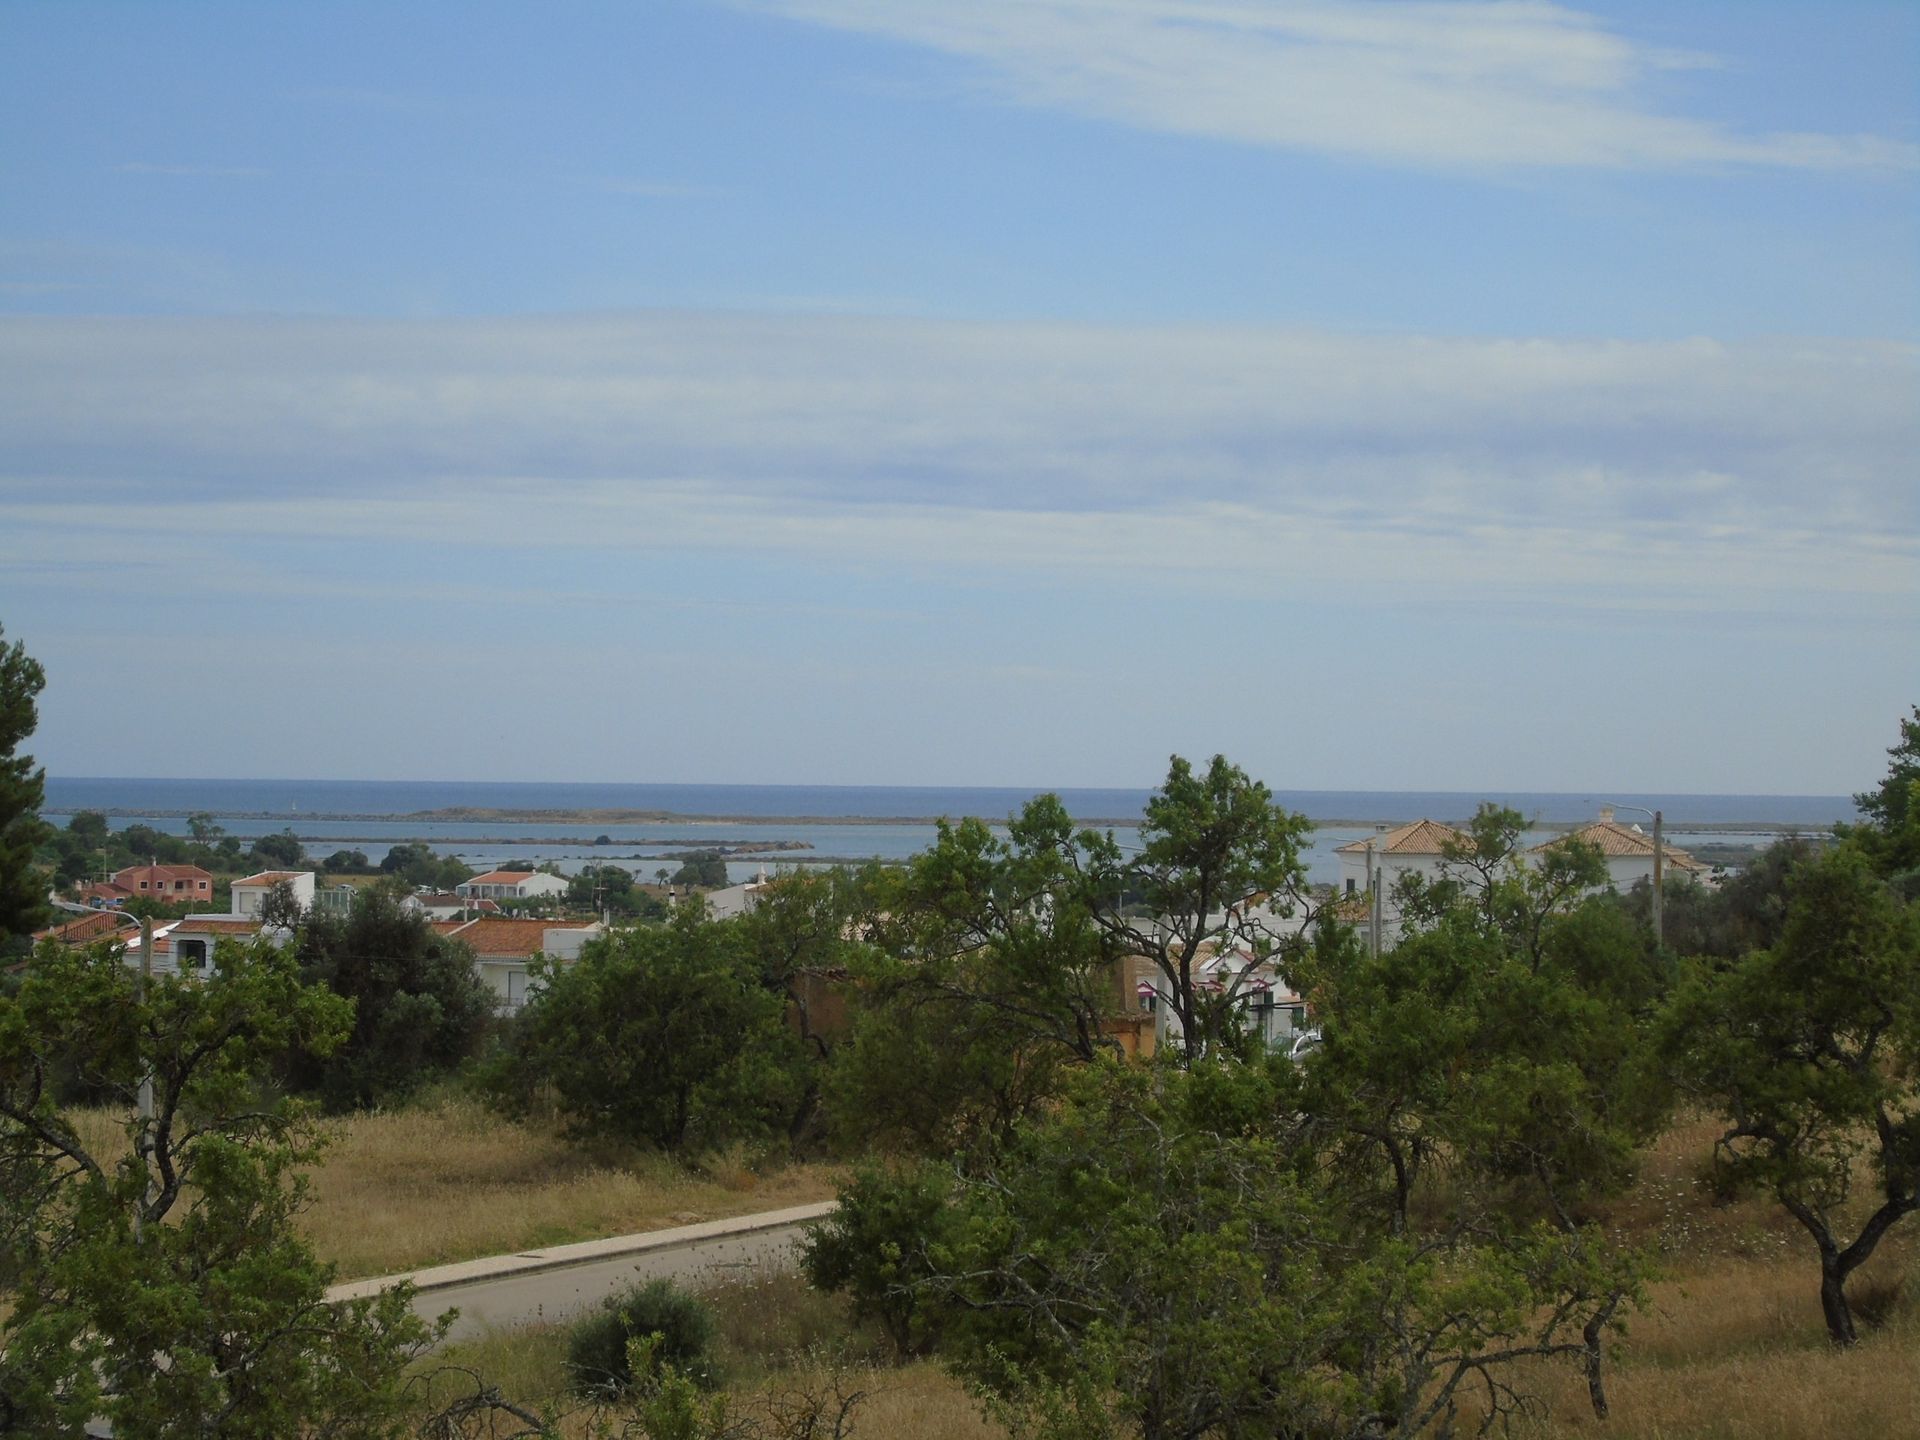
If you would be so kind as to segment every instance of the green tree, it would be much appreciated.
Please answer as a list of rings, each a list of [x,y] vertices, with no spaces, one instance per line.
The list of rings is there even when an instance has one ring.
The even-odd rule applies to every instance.
[[[1074,1071],[1055,1104],[1021,1122],[1003,1148],[969,1172],[930,1164],[898,1172],[862,1171],[809,1241],[806,1263],[815,1281],[844,1289],[914,1346],[937,1334],[941,1355],[981,1390],[1017,1432],[1049,1437],[1136,1434],[1148,1440],[1220,1435],[1411,1436],[1449,1427],[1464,1386],[1483,1383],[1498,1403],[1516,1396],[1515,1360],[1545,1356],[1584,1361],[1590,1309],[1569,1296],[1601,1279],[1574,1239],[1540,1228],[1503,1245],[1485,1245],[1468,1229],[1412,1237],[1357,1223],[1336,1174],[1317,1159],[1310,1131],[1295,1128],[1296,1078],[1284,1061],[1185,1056],[1185,1065],[1097,1063]]]
[[[475,1054],[493,1012],[493,997],[477,975],[469,947],[436,931],[422,916],[406,911],[391,893],[371,886],[357,892],[348,915],[310,914],[299,931],[296,952],[303,975],[355,1004],[352,1026],[342,1043],[324,1056],[310,1056],[293,1065],[291,1079],[297,1088],[317,1094],[330,1111],[369,1108],[398,1101],[423,1084],[452,1073]]]
[[[685,856],[680,867],[672,876],[671,883],[680,886],[696,886],[706,888],[724,888],[729,884],[725,857],[715,851],[698,851]]]
[[[268,868],[297,869],[304,867],[308,862],[303,846],[291,830],[287,829],[277,833],[259,837],[252,842],[250,857],[252,863]]]
[[[590,943],[575,964],[536,964],[537,991],[490,1070],[490,1091],[508,1112],[523,1111],[540,1088],[549,1086],[573,1133],[647,1142],[678,1153],[765,1134],[789,1116],[799,1082],[800,1045],[783,1020],[783,1001],[762,985],[740,931],[730,923],[708,921],[693,907],[679,907],[667,925],[623,930]]]
[[[842,1132],[898,1139],[935,1152],[987,1142],[1056,1089],[1062,1067],[1087,1062],[1111,1046],[1102,1021],[1117,1006],[1106,940],[1092,914],[1071,820],[1055,796],[1039,796],[1012,819],[1004,841],[979,819],[941,824],[935,843],[892,880],[860,947],[848,953],[855,997],[852,1041],[836,1056],[829,1082],[830,1107]]]
[[[126,1440],[179,1436],[392,1435],[400,1432],[403,1368],[437,1333],[412,1316],[406,1289],[335,1307],[323,1298],[332,1276],[299,1235],[296,1220],[306,1189],[298,1172],[320,1149],[314,1129],[298,1109],[271,1095],[269,1071],[289,1048],[325,1053],[340,1042],[350,1020],[349,1002],[302,984],[291,958],[270,948],[223,948],[203,978],[140,978],[113,951],[71,952],[48,946],[35,957],[16,993],[0,1001],[0,1237],[15,1266],[10,1311],[0,1323],[0,1431],[77,1437],[87,1422],[103,1415]],[[129,1109],[144,1080],[151,1088],[149,1113],[128,1118],[124,1154],[93,1150],[55,1104],[51,1077],[74,1064]]]
[[[423,886],[446,891],[472,877],[474,871],[454,857],[441,857],[425,842],[413,841],[393,845],[378,867],[383,874],[400,876],[411,886]]]
[[[227,832],[218,824],[209,812],[194,812],[188,817],[187,824],[190,837],[196,844],[212,845]]]
[[[1244,1044],[1241,1008],[1255,969],[1293,939],[1294,928],[1275,925],[1298,915],[1310,903],[1299,851],[1312,827],[1307,819],[1276,805],[1268,788],[1217,754],[1202,773],[1176,754],[1161,788],[1148,800],[1137,853],[1125,853],[1110,833],[1083,831],[1061,855],[1080,874],[1080,899],[1103,936],[1108,959],[1143,955],[1156,969],[1159,999],[1177,1019],[1184,1054],[1195,1057]],[[1219,992],[1209,986],[1200,966],[1211,952],[1239,949],[1254,963],[1238,970]]]
[[[1914,706],[1911,717],[1900,721],[1900,739],[1888,752],[1890,761],[1887,775],[1877,789],[1853,797],[1865,823],[1857,827],[1843,827],[1843,832],[1853,838],[1871,857],[1882,874],[1890,877],[1907,900],[1920,899],[1920,706]]]
[[[570,905],[624,917],[665,918],[664,904],[636,888],[633,873],[620,865],[610,864],[588,864],[570,879],[566,897]]]
[[[106,816],[100,811],[83,810],[75,813],[69,819],[66,829],[78,842],[93,850],[103,850],[108,842],[110,828]]]
[[[1715,1160],[1730,1184],[1769,1192],[1806,1232],[1819,1258],[1821,1307],[1834,1344],[1851,1345],[1858,1335],[1846,1284],[1893,1225],[1920,1206],[1920,916],[1900,902],[1857,846],[1846,846],[1803,865],[1795,874],[1785,924],[1778,943],[1729,963],[1695,962],[1676,994],[1665,1021],[1668,1048],[1684,1084],[1727,1117],[1728,1127],[1715,1146]],[[1873,1208],[1848,1238],[1848,1210],[1862,1156],[1873,1181]]]
[[[899,872],[874,861],[864,866],[789,871],[778,875],[759,892],[756,905],[735,920],[765,989],[782,999],[788,1018],[806,1054],[801,1089],[787,1128],[790,1139],[800,1141],[812,1126],[820,1105],[824,1080],[845,1036],[844,1007],[853,974],[883,954],[877,943],[883,920],[897,904]]]
[[[17,640],[9,648],[4,641],[4,627],[0,627],[0,955],[16,949],[46,919],[46,881],[33,857],[47,829],[38,817],[44,796],[44,770],[35,766],[32,755],[18,753],[37,726],[36,698],[46,683],[43,669]]]

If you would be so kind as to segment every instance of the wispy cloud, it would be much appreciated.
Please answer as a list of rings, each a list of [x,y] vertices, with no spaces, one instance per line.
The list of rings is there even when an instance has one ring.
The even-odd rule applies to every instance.
[[[130,523],[141,536],[388,537],[483,547],[710,549],[985,572],[1118,569],[1206,578],[1229,566],[1249,583],[1412,585],[1469,598],[1501,585],[1536,597],[1689,591],[1697,604],[1775,605],[1781,587],[1911,611],[1920,581],[1920,503],[1910,479],[1920,441],[1914,347],[1867,342],[1617,343],[1346,336],[1284,332],[969,325],[906,319],[667,313],[462,321],[0,320],[0,532],[83,535]]]
[[[1920,147],[1883,136],[1784,132],[1744,133],[1723,124],[1664,111],[1651,93],[1650,78],[1663,70],[1711,68],[1715,58],[1639,44],[1584,11],[1534,0],[1413,0],[806,0],[738,0],[794,19],[897,39],[978,62],[994,92],[1010,100],[1167,132],[1423,167],[1587,167],[1617,169],[1753,166],[1913,169],[1920,164]]]

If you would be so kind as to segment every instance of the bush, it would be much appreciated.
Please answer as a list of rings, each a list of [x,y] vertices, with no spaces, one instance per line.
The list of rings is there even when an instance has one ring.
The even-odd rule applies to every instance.
[[[666,1279],[656,1279],[609,1298],[601,1311],[580,1322],[573,1331],[568,1348],[568,1366],[576,1389],[584,1393],[623,1393],[650,1376],[636,1377],[630,1369],[630,1338],[661,1337],[649,1354],[657,1375],[668,1369],[706,1388],[717,1379],[711,1353],[716,1331],[715,1313],[702,1299],[679,1289]]]

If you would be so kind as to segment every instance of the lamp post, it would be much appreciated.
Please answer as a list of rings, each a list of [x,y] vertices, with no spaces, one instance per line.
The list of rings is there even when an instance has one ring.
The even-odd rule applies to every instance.
[[[1656,946],[1663,946],[1663,908],[1662,904],[1663,858],[1662,834],[1663,818],[1660,810],[1630,805],[1617,805],[1613,808],[1635,811],[1649,815],[1652,820],[1653,865],[1651,899],[1651,921]]]

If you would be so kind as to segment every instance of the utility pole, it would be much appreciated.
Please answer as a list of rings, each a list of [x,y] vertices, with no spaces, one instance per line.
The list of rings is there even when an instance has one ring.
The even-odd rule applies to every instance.
[[[1653,813],[1653,864],[1651,906],[1652,929],[1657,948],[1663,946],[1663,857],[1662,834],[1663,821],[1662,812],[1656,808]]]
[[[154,1106],[152,1069],[150,1058],[143,1065],[137,1095],[139,1126],[136,1148],[146,1184],[141,1207],[134,1215],[134,1237],[137,1244],[141,1242],[145,1207],[153,1200],[154,1185],[151,1164],[153,1148],[152,1123]],[[153,925],[151,914],[141,917],[141,960],[136,989],[137,1000],[143,1008],[152,977]]]
[[[1610,808],[1632,810],[1651,816],[1652,823],[1653,860],[1650,917],[1653,936],[1657,947],[1663,946],[1663,884],[1664,864],[1662,811],[1640,806],[1617,804]]]
[[[1369,840],[1366,847],[1366,888],[1369,911],[1368,928],[1370,957],[1377,958],[1380,952],[1380,908],[1376,875],[1374,842]]]

